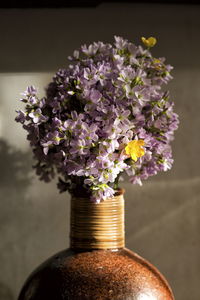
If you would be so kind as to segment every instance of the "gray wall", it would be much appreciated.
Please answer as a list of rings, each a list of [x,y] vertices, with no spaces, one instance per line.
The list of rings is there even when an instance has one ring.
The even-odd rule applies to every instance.
[[[141,36],[156,36],[159,44],[152,50],[155,55],[167,57],[167,61],[176,67],[173,72],[174,80],[169,85],[171,97],[176,103],[175,109],[180,115],[180,126],[173,144],[175,162],[172,170],[166,173],[160,174],[144,183],[143,187],[133,186],[126,182],[121,185],[126,188],[126,245],[156,265],[167,278],[173,289],[176,300],[200,300],[199,278],[200,274],[199,239],[200,221],[199,213],[200,205],[200,177],[199,172],[200,162],[199,158],[200,148],[199,130],[200,120],[200,44],[199,40],[200,22],[200,6],[166,5],[104,4],[96,8],[86,9],[18,10],[0,10],[0,17],[0,165],[1,169],[0,184],[0,300],[15,300],[25,279],[34,268],[49,256],[69,245],[69,195],[58,195],[55,182],[48,184],[38,181],[32,169],[31,151],[20,126],[14,122],[15,110],[20,104],[17,100],[28,85],[32,84],[40,88],[41,94],[55,71],[60,67],[65,66],[67,56],[77,47],[84,43],[100,40],[109,42],[113,41],[113,35],[120,35],[138,43]]]

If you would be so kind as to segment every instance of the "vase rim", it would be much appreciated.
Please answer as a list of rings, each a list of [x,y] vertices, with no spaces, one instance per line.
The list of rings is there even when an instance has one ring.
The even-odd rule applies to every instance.
[[[123,188],[119,188],[113,191],[115,191],[115,192],[113,196],[114,197],[115,197],[119,196],[124,195],[125,191],[125,189]],[[76,199],[80,198],[84,199],[82,198],[87,198],[90,196],[88,195],[82,195],[76,194],[72,194],[72,198],[78,198]]]
[[[125,189],[124,188],[120,188],[116,190],[115,191],[114,197],[115,196],[124,195],[125,191]]]

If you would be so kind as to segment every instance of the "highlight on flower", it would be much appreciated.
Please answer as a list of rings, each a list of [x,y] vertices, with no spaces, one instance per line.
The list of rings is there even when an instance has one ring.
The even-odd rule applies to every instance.
[[[130,157],[135,161],[137,161],[138,158],[143,156],[145,153],[145,151],[143,147],[145,144],[144,140],[134,140],[130,141],[126,146],[125,148],[125,152],[128,156],[132,156]]]
[[[151,54],[150,49],[156,42],[155,38],[142,38],[144,43],[148,48],[144,49],[121,37],[115,36],[114,44],[95,42],[88,46],[83,45],[69,57],[69,66],[59,70],[53,77],[46,90],[46,96],[40,99],[35,87],[29,86],[23,95],[21,100],[25,106],[24,110],[18,110],[16,119],[27,132],[27,138],[31,145],[36,163],[34,167],[40,179],[49,182],[58,174],[58,187],[61,192],[68,191],[73,194],[78,191],[89,194],[92,201],[98,202],[112,196],[118,187],[118,182],[122,179],[124,174],[128,175],[132,184],[140,184],[150,176],[156,175],[160,171],[165,171],[171,168],[173,163],[171,147],[171,142],[174,136],[174,132],[178,126],[178,116],[173,110],[174,103],[170,100],[168,91],[162,89],[172,78],[171,74],[172,66],[165,63],[165,58],[155,57]]]
[[[154,46],[157,42],[156,38],[155,37],[151,37],[147,38],[143,37],[141,39],[144,45],[149,48]]]

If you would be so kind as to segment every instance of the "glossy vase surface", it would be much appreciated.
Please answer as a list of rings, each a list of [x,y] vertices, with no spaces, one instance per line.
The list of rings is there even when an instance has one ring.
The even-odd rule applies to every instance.
[[[71,215],[71,244],[70,248],[57,253],[46,261],[33,272],[27,280],[19,296],[18,300],[99,300],[174,300],[172,292],[166,280],[155,267],[135,253],[126,248],[123,244],[121,233],[123,233],[123,210],[120,203],[120,210],[115,202],[109,209],[102,206],[103,215],[101,215],[99,210],[96,214],[95,218],[91,218],[89,226],[87,220],[90,219],[91,211],[88,212],[88,219],[87,212],[84,205],[83,214],[87,217],[80,223],[81,216]],[[105,232],[107,228],[107,223],[111,224],[109,228],[114,228]],[[91,234],[90,230],[91,226],[95,232]],[[83,224],[85,219],[87,222],[87,226]],[[93,221],[98,219],[98,224]],[[112,222],[116,219],[116,225]],[[111,215],[115,213],[115,217]],[[113,245],[111,249],[109,245]],[[77,211],[75,206],[74,211]]]

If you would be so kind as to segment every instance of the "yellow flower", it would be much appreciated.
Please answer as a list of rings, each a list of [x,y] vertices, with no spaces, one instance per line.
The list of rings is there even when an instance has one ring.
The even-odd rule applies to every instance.
[[[161,60],[160,59],[156,59],[156,58],[152,61],[156,64],[162,63],[161,62]]]
[[[145,150],[141,147],[145,145],[144,140],[134,140],[130,141],[126,146],[125,148],[125,152],[128,156],[132,156],[130,157],[135,161],[137,161],[138,158],[143,156],[145,154]]]
[[[154,46],[157,42],[156,38],[152,37],[150,37],[147,39],[144,37],[141,38],[141,39],[144,45],[149,48]]]
[[[154,68],[157,70],[162,70],[164,68],[162,64],[161,65],[161,60],[155,58],[153,61],[154,65]]]

